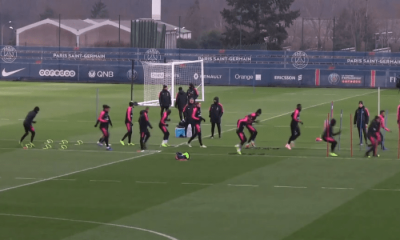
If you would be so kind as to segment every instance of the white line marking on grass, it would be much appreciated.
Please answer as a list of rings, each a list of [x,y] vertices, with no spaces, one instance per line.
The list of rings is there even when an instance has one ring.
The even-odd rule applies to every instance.
[[[119,183],[122,181],[112,180],[90,180],[90,182],[110,182],[115,183]]]
[[[140,181],[136,181],[136,183],[145,184],[167,184],[167,182],[152,182]]]
[[[228,186],[237,187],[259,187],[259,185],[253,185],[239,184],[227,184]]]
[[[377,91],[373,91],[373,92],[364,93],[364,94],[355,95],[350,97],[343,98],[336,100],[332,100],[334,101],[332,102],[337,102],[349,99],[366,95],[374,93],[377,93]],[[289,112],[281,114],[265,119],[264,119],[259,122],[263,122],[275,119],[283,116],[288,115],[293,113],[293,111]],[[303,110],[309,109],[327,104],[330,104],[332,101],[327,101],[329,102],[325,102],[317,104],[307,107],[303,108]],[[231,131],[236,130],[236,128],[232,128],[225,131],[222,131],[222,133],[225,133]],[[182,143],[177,145],[174,147],[178,147],[183,145],[187,143],[188,142],[184,142]],[[204,138],[210,137],[212,135],[207,135],[209,136],[205,136]],[[290,122],[288,120],[288,128]],[[195,141],[197,141],[197,139],[192,140]]]
[[[354,190],[354,188],[345,188],[331,187],[321,187],[322,189],[337,190]]]
[[[308,187],[300,186],[274,186],[274,188],[286,188],[301,189],[305,189]]]
[[[400,189],[370,189],[373,191],[386,191],[399,192],[400,190]]]
[[[69,176],[74,174],[96,169],[112,165],[114,164],[123,162],[135,159],[142,157],[148,156],[153,154],[155,153],[148,153],[150,154],[145,154],[138,156],[133,157],[120,160],[100,165],[97,166],[84,169],[60,175],[36,181],[11,187],[2,189],[0,189],[0,193],[3,192],[10,190],[19,188],[32,185],[39,183],[44,182],[63,177]]]
[[[53,179],[50,181],[76,181],[76,179]]]
[[[21,180],[35,180],[40,178],[31,178],[21,177],[17,177],[14,179]]]
[[[213,186],[214,184],[199,183],[180,183],[183,185],[194,185],[209,186]]]
[[[42,219],[46,220],[61,221],[90,224],[108,226],[121,228],[138,230],[139,231],[147,232],[153,234],[172,240],[178,240],[178,239],[168,235],[162,233],[147,229],[132,226],[116,224],[99,222],[92,221],[78,220],[72,219],[58,218],[52,217],[36,216],[28,215],[14,214],[10,214],[0,213],[0,216],[18,217],[25,218]]]

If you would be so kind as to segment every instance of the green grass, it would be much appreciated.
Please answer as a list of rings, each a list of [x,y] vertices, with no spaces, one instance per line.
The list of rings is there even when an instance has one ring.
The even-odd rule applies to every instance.
[[[397,139],[396,112],[398,97],[397,90],[385,90],[381,92],[381,108],[389,110],[388,127],[395,131],[386,134],[386,145],[390,151],[380,152],[382,158],[364,159],[354,131],[354,156],[350,157],[350,114],[354,114],[359,100],[363,100],[373,116],[377,114],[377,91],[369,89],[330,89],[262,88],[230,87],[207,87],[203,115],[207,116],[207,110],[213,96],[219,96],[225,109],[222,139],[203,138],[207,149],[200,149],[197,140],[191,148],[184,146],[161,149],[162,133],[158,128],[159,108],[150,108],[149,117],[154,127],[149,143],[150,152],[138,153],[138,125],[134,125],[134,147],[120,146],[118,141],[125,133],[123,118],[129,99],[130,89],[125,85],[0,82],[0,240],[87,240],[131,239],[228,240],[283,240],[399,239],[400,163],[397,159]],[[278,150],[256,149],[243,151],[244,155],[238,156],[234,147],[239,142],[234,130],[237,119],[262,107],[261,123],[255,126],[259,133],[256,143],[260,147],[281,148]],[[315,142],[315,138],[320,136],[324,119],[330,111],[330,101],[335,103],[334,117],[339,120],[343,108],[343,123],[339,158],[326,158],[326,144]],[[113,152],[95,146],[101,132],[94,127],[96,115],[96,88],[100,91],[100,105],[107,104],[112,107],[110,114],[115,126],[110,129]],[[35,149],[23,149],[17,142],[23,133],[22,120],[36,104],[41,108],[35,127],[37,132]],[[301,128],[302,134],[292,152],[283,148],[289,137],[290,114],[298,103],[302,103],[304,109],[300,115],[305,124]],[[186,140],[173,138],[174,127],[178,121],[177,111],[173,110],[170,128],[172,145],[182,144]],[[176,151],[188,151],[192,154],[190,162],[176,162],[174,156]],[[143,100],[143,86],[135,86],[135,100]],[[55,141],[50,150],[42,149],[47,138]],[[202,127],[203,135],[210,135],[210,126],[207,121]],[[68,150],[59,150],[61,140],[69,140]],[[141,106],[134,110],[136,120]],[[75,145],[76,140],[82,140],[84,145]]]

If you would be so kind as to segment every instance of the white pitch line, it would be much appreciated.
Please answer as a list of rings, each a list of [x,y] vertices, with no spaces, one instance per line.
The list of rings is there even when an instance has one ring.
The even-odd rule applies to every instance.
[[[21,177],[17,177],[14,179],[21,180],[35,180],[40,178],[31,178]]]
[[[112,180],[90,180],[90,182],[108,182],[119,183],[122,181]]]
[[[76,181],[76,179],[53,179],[50,181]]]
[[[240,184],[227,184],[228,186],[237,187],[259,187],[259,185],[254,185]]]
[[[39,183],[48,181],[59,178],[69,176],[74,174],[96,169],[115,164],[135,159],[142,157],[148,156],[153,154],[155,153],[148,153],[150,154],[146,154],[142,155],[115,161],[109,163],[103,164],[97,166],[84,169],[56,176],[31,182],[29,183],[19,185],[7,188],[1,189],[0,188],[0,193],[3,192],[10,190],[19,188],[32,185]]]
[[[370,189],[373,191],[386,191],[399,192],[400,190],[400,189]]]
[[[60,218],[50,217],[38,216],[26,215],[14,214],[10,214],[0,213],[0,216],[18,217],[25,218],[40,219],[58,221],[62,221],[80,223],[91,224],[98,225],[109,226],[128,229],[132,229],[140,231],[147,232],[153,234],[172,240],[178,240],[178,239],[168,235],[162,233],[147,229],[131,226],[116,224],[99,222],[91,221],[79,220]]]
[[[209,186],[213,186],[214,184],[199,183],[180,183],[183,185],[194,185]]]
[[[332,187],[321,187],[322,189],[337,190],[354,190],[354,188],[346,188]]]
[[[336,100],[332,100],[334,101],[332,102],[337,102],[349,99],[366,95],[374,93],[378,93],[375,91],[374,92],[370,92],[362,94],[356,95],[349,97],[344,98]],[[289,112],[281,114],[265,119],[264,119],[259,122],[264,122],[266,121],[273,120],[273,119],[288,115],[293,113],[293,111],[292,111],[290,112]],[[303,108],[303,110],[304,110],[320,106],[331,103],[332,101],[328,101],[330,102],[325,102],[314,105],[307,107]],[[221,132],[223,133],[231,131],[236,130],[236,128],[232,128]],[[188,142],[184,142],[175,146],[178,147],[183,145],[187,143]],[[206,136],[204,137],[206,138],[212,136],[210,135]],[[195,141],[197,141],[197,139],[192,140]],[[289,122],[288,123],[289,125]]]
[[[301,189],[305,189],[308,187],[300,186],[274,186],[274,188],[286,188]]]
[[[136,181],[136,183],[147,184],[167,184],[167,182],[152,182],[140,181]]]

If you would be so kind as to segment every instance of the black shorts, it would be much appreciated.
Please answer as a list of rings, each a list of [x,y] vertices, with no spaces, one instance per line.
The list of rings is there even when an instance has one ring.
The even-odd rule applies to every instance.
[[[26,133],[27,132],[35,132],[35,130],[32,125],[24,124],[23,125]]]
[[[211,123],[220,124],[221,122],[221,118],[217,118],[219,119],[211,119]]]

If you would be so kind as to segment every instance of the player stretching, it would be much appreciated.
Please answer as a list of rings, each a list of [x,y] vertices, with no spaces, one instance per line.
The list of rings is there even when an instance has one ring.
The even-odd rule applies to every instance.
[[[150,137],[150,132],[148,131],[148,127],[153,128],[149,121],[148,114],[148,108],[145,109],[147,110],[142,110],[140,113],[139,121],[140,135],[140,143],[142,152],[147,149],[146,144],[148,140]]]
[[[369,120],[369,112],[367,108],[363,105],[363,101],[359,101],[359,106],[356,110],[354,116],[354,125],[356,125],[358,129],[358,132],[360,140],[360,145],[363,145],[361,135],[361,131],[363,132],[364,136],[365,143],[367,144],[367,134],[366,130],[368,126]]]
[[[134,103],[132,102],[130,102],[125,115],[125,124],[127,129],[127,133],[124,136],[120,141],[121,144],[124,145],[125,145],[124,141],[127,136],[128,138],[128,145],[134,146],[136,144],[131,143],[132,131],[133,122],[132,122]]]
[[[285,147],[290,150],[293,146],[293,142],[300,136],[300,129],[298,125],[299,123],[302,124],[304,123],[300,120],[300,113],[302,109],[302,108],[301,104],[297,104],[297,107],[293,113],[292,112],[291,119],[292,117],[290,128],[291,126],[291,135],[288,142]]]
[[[40,109],[38,108],[40,107],[35,107],[34,110],[29,112],[26,117],[23,123],[25,133],[21,138],[19,143],[22,144],[23,141],[28,134],[31,133],[31,137],[30,146],[33,147],[34,147],[33,141],[35,136],[35,130],[32,125],[33,124],[37,122],[35,121],[34,120]]]
[[[255,120],[257,119],[256,118],[261,115],[261,109],[258,109],[256,112],[249,115],[248,116],[248,123],[246,126],[246,127],[249,131],[251,136],[250,137],[247,144],[246,143],[246,148],[250,148],[250,143],[252,147],[256,147],[255,143],[255,139],[258,133],[256,129],[252,126],[253,122],[259,122]]]
[[[161,145],[163,147],[167,147],[169,146],[168,143],[169,136],[170,134],[167,128],[169,125],[165,122],[170,120],[168,118],[168,117],[171,113],[171,110],[168,110],[162,114],[164,115],[162,116],[159,124],[159,128],[160,128],[164,135],[163,141]]]
[[[211,125],[211,138],[215,137],[214,136],[215,125],[217,125],[218,130],[219,138],[221,138],[221,119],[224,112],[224,110],[222,104],[219,103],[219,98],[217,97],[214,98],[214,103],[210,106],[209,110],[209,114]]]
[[[193,123],[192,128],[192,133],[194,133],[190,139],[189,140],[187,144],[190,147],[192,147],[190,143],[192,142],[192,140],[198,136],[198,138],[200,145],[201,148],[207,148],[202,142],[201,131],[201,127],[200,125],[201,121],[205,122],[205,120],[202,116],[201,118],[201,104],[199,103],[198,102],[194,108],[193,107],[192,117],[192,119],[191,117]]]
[[[171,95],[168,89],[167,85],[163,85],[163,89],[162,90],[159,94],[159,102],[161,110],[161,118],[163,115],[164,111],[167,111],[171,105]]]
[[[183,108],[184,110],[186,103],[187,105],[187,97],[186,93],[182,90],[182,87],[179,87],[179,91],[176,96],[175,107],[178,108],[179,112],[180,121],[182,121],[184,119],[183,116]]]
[[[100,123],[100,129],[103,134],[103,136],[97,144],[100,146],[103,146],[103,141],[105,142],[107,151],[111,151],[112,150],[110,146],[109,145],[109,133],[108,128],[110,124],[112,126],[111,118],[110,120],[109,113],[110,107],[107,105],[103,105],[103,111],[101,112],[95,127]]]
[[[381,109],[379,117],[380,119],[380,126],[379,131],[381,143],[381,149],[383,150],[387,150],[384,145],[384,138],[382,132],[380,132],[380,130],[381,128],[388,132],[391,132],[390,129],[387,128],[385,124],[385,112],[386,111],[382,110]]]
[[[247,140],[245,135],[243,131],[244,131],[244,128],[249,122],[248,116],[244,117],[246,118],[240,119],[239,119],[237,123],[237,127],[236,132],[239,137],[240,141],[240,144],[235,145],[236,148],[239,155],[241,155],[242,146],[246,143]]]
[[[379,157],[379,155],[377,153],[377,146],[379,145],[380,141],[380,135],[379,131],[380,125],[380,117],[376,116],[372,122],[371,123],[368,129],[368,137],[371,143],[369,146],[371,148],[366,152],[365,156],[368,157],[369,157],[370,152],[373,152],[373,156],[375,157]]]
[[[336,120],[335,119],[331,119],[330,124],[327,125],[324,131],[322,136],[322,140],[326,142],[331,143],[331,149],[330,156],[335,157],[339,156],[334,152],[337,144],[337,141],[332,137],[338,135],[342,132],[333,133],[333,128],[336,124]]]

